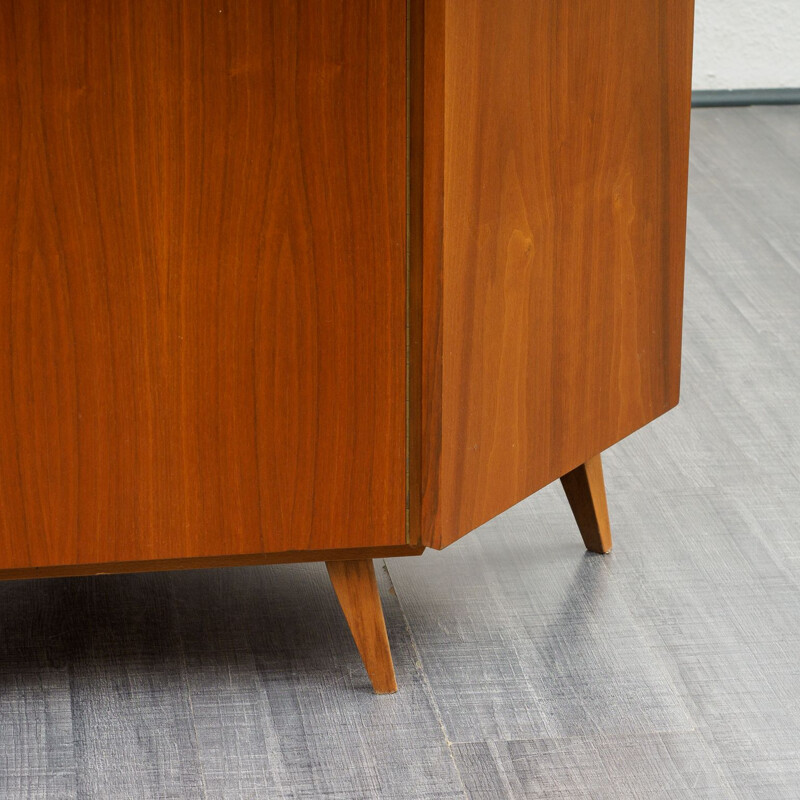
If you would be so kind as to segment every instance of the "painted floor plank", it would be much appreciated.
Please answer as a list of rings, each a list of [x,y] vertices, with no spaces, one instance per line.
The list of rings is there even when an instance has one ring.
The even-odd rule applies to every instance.
[[[443,553],[428,553],[408,564],[398,559],[390,561],[389,570],[400,597],[450,740],[461,741],[572,736],[590,732],[639,734],[667,730],[691,730],[692,723],[680,697],[661,664],[641,634],[602,557],[586,554],[564,498],[558,495],[548,507],[524,502]]]
[[[374,695],[322,564],[186,573],[176,581],[175,590],[197,737],[198,753],[210,798],[262,797],[313,798],[464,798],[463,788],[418,664],[400,609],[379,562],[375,562],[401,692],[391,696]]]
[[[70,592],[63,600],[71,609],[67,636],[78,781],[78,798],[163,798],[171,800],[188,797],[206,798],[199,762],[188,687],[172,604],[172,579],[167,573],[129,576],[102,576],[69,581]]]
[[[0,584],[0,797],[16,800],[59,800],[76,797],[77,788],[77,768],[75,756],[69,669],[69,655],[65,647],[63,631],[70,616],[69,600],[71,592],[65,580]]]
[[[714,767],[701,737],[696,733],[681,734],[655,733],[641,736],[582,737],[455,744],[455,752],[467,784],[470,800],[514,800],[518,798],[549,800],[696,800],[729,800],[734,796],[732,787]]]

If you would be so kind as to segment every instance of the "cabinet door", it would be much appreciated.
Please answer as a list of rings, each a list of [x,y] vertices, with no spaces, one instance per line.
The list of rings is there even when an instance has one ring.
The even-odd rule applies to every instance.
[[[411,174],[422,211],[412,215],[412,239],[423,267],[414,274],[423,300],[416,356],[420,365],[421,387],[412,392],[420,422],[418,470],[411,478],[422,510],[417,515],[423,543],[441,547],[579,465],[676,404],[678,400],[691,67],[692,0],[416,0],[412,5],[412,129],[423,143],[424,156]]]
[[[0,567],[9,568],[405,543],[405,308],[406,12],[404,0],[119,0],[1,0],[0,13]]]

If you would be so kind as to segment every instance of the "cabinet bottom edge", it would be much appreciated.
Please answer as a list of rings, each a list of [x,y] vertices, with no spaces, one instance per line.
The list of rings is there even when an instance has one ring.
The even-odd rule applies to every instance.
[[[317,550],[305,550],[229,555],[206,556],[97,563],[55,565],[34,567],[0,568],[0,581],[7,580],[64,577],[209,568],[343,560],[394,557],[420,555],[426,548],[420,545],[393,545],[387,546]]]

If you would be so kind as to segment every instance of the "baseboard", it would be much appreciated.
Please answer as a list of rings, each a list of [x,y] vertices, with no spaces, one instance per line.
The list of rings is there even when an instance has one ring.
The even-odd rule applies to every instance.
[[[796,88],[749,89],[729,90],[700,90],[692,92],[692,106],[697,108],[710,107],[768,105],[783,105],[800,104],[800,87]]]

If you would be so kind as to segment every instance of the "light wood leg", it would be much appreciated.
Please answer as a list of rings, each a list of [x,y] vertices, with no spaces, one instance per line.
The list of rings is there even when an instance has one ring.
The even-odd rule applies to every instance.
[[[326,565],[332,583],[367,672],[376,693],[383,694],[397,692],[397,687],[388,638],[373,565],[371,559],[328,561]]]
[[[612,544],[601,458],[599,454],[560,478],[561,482],[587,549],[592,552],[607,553],[611,550]]]

